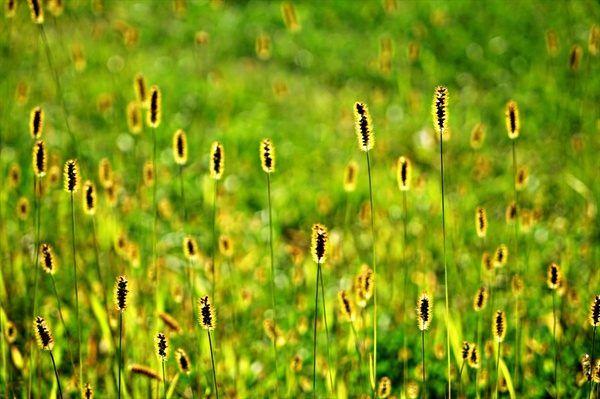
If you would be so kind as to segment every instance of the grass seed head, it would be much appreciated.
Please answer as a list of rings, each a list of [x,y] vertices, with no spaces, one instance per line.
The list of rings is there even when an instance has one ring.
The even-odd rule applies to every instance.
[[[197,243],[194,237],[192,236],[186,236],[183,240],[183,250],[184,254],[187,259],[192,261],[197,260],[199,256],[199,252]]]
[[[94,183],[90,180],[86,180],[84,184],[83,194],[83,204],[84,212],[89,215],[94,215],[96,211],[96,191]]]
[[[435,130],[440,138],[443,138],[443,134],[448,133],[448,90],[443,86],[437,86],[434,92],[432,109],[433,117],[433,121]]]
[[[224,149],[222,144],[218,142],[213,142],[211,146],[210,163],[210,174],[213,179],[218,180],[222,178],[224,171]]]
[[[255,47],[256,53],[258,58],[262,60],[268,60],[271,55],[271,40],[269,36],[265,33],[260,33],[257,37]]]
[[[571,48],[569,56],[569,66],[570,70],[574,73],[578,71],[580,66],[583,51],[579,45],[575,45]]]
[[[81,180],[79,168],[77,161],[78,160],[73,159],[66,161],[63,170],[63,176],[64,190],[73,194],[78,191],[81,184]]]
[[[391,384],[391,380],[386,376],[385,376],[380,379],[378,387],[378,396],[381,398],[388,398],[390,394],[392,388]]]
[[[506,335],[506,320],[505,313],[501,310],[497,310],[494,316],[493,325],[493,334],[497,343],[503,342]]]
[[[345,170],[344,177],[344,190],[347,192],[351,192],[355,191],[356,187],[357,176],[358,170],[358,163],[352,159],[348,164]]]
[[[143,175],[144,185],[148,187],[152,187],[155,183],[155,174],[154,165],[152,160],[148,160],[144,163],[143,170]]]
[[[519,113],[516,102],[511,99],[507,104],[506,109],[506,124],[508,135],[510,139],[516,139],[519,135],[520,126]]]
[[[212,305],[210,297],[208,295],[204,295],[198,299],[199,323],[203,329],[210,331],[214,330],[216,327],[216,313],[213,305]]]
[[[600,295],[595,295],[591,302],[590,306],[589,315],[589,321],[591,325],[595,328],[599,326],[600,324]]]
[[[34,23],[39,24],[43,24],[44,22],[44,15],[42,3],[42,0],[29,0],[28,2],[31,13],[31,17]]]
[[[122,312],[126,310],[127,306],[127,297],[129,292],[128,287],[128,282],[126,276],[118,276],[114,288],[114,301],[117,310]]]
[[[37,316],[34,321],[34,330],[37,342],[39,347],[43,350],[51,351],[53,349],[54,341],[52,334],[44,318]]]
[[[553,30],[547,30],[545,35],[546,41],[546,45],[548,53],[550,56],[555,57],[558,53],[559,48],[558,44],[558,40],[556,32]]]
[[[139,364],[133,364],[128,367],[128,368],[130,372],[136,374],[143,375],[151,379],[157,380],[158,381],[162,381],[161,377],[157,372],[150,368],[146,366]]]
[[[127,106],[127,119],[129,131],[133,134],[139,134],[142,130],[142,108],[139,102],[131,101]]]
[[[17,7],[17,0],[6,0],[5,5],[5,14],[7,18],[12,18],[15,16]]]
[[[486,237],[487,227],[488,226],[487,219],[487,215],[485,210],[483,207],[479,206],[476,210],[475,220],[476,222],[476,228],[477,236],[481,238],[485,238]]]
[[[192,370],[192,366],[188,355],[183,348],[179,348],[175,351],[175,355],[180,372],[183,374],[189,375],[190,374]]]
[[[167,326],[174,332],[178,334],[182,334],[183,330],[180,325],[174,317],[169,314],[165,312],[160,311],[158,314],[159,317],[165,324]]]
[[[418,326],[421,331],[424,331],[428,329],[431,322],[432,312],[432,302],[427,293],[427,291],[422,291],[422,292],[418,299],[416,311],[417,311]]]
[[[147,121],[149,127],[156,128],[160,125],[161,119],[161,112],[162,114],[161,103],[162,99],[161,92],[158,86],[152,86],[150,90],[149,97],[149,108],[147,114]]]
[[[13,344],[16,340],[18,335],[18,331],[16,326],[14,322],[9,320],[6,324],[5,331],[5,337],[7,341],[9,344]]]
[[[467,360],[469,367],[476,369],[478,369],[480,364],[479,351],[477,346],[475,343],[471,343],[470,346],[468,355]]]
[[[482,123],[478,123],[473,129],[471,133],[470,140],[470,146],[474,149],[478,149],[482,147],[485,140],[486,131],[486,127]]]
[[[341,290],[338,294],[340,304],[340,308],[347,321],[352,323],[355,319],[355,313],[354,306],[349,294],[346,290]]]
[[[90,383],[88,382],[87,381],[84,385],[84,387],[82,393],[82,397],[85,399],[93,399],[94,397],[94,392],[92,387]]]
[[[358,140],[359,148],[363,151],[367,152],[373,148],[374,144],[374,137],[371,117],[367,105],[361,102],[356,102],[354,105],[355,128]]]
[[[188,146],[186,133],[183,130],[179,129],[174,133],[173,140],[173,151],[175,162],[180,165],[184,165],[187,163],[188,155]]]
[[[46,243],[40,244],[41,264],[42,268],[46,274],[55,274],[57,266],[56,262],[51,245]]]
[[[99,164],[98,170],[99,180],[102,187],[107,187],[113,184],[113,177],[112,168],[110,162],[107,158],[102,158]]]
[[[30,116],[30,134],[32,138],[36,139],[40,139],[42,135],[43,131],[44,115],[43,109],[38,106],[31,111]]]
[[[505,215],[506,223],[510,225],[514,223],[516,220],[518,213],[518,207],[515,201],[511,201],[507,207]]]
[[[163,362],[167,361],[169,352],[169,348],[165,334],[161,332],[159,332],[155,338],[155,347],[156,353],[158,358]]]
[[[138,72],[134,78],[134,89],[136,97],[137,102],[142,108],[146,108],[148,103],[148,93],[147,84],[144,75]]]
[[[17,203],[17,217],[22,220],[26,220],[27,219],[29,215],[30,207],[29,201],[27,197],[20,197]]]
[[[505,266],[507,262],[508,258],[508,249],[506,245],[505,244],[501,244],[496,250],[494,254],[494,265],[496,268],[500,268]]]
[[[554,263],[551,263],[548,270],[547,284],[550,289],[552,290],[556,290],[561,284],[562,279],[561,275],[560,266]]]
[[[218,239],[218,245],[220,253],[227,258],[230,258],[233,254],[233,243],[230,237],[226,235],[220,235]]]
[[[467,341],[463,341],[463,344],[461,352],[462,359],[465,360],[468,358],[468,355],[470,351],[471,347],[470,343]]]
[[[598,44],[600,32],[598,27],[597,25],[593,25],[590,30],[588,42],[588,50],[591,56],[592,55],[597,55],[598,53]]]
[[[317,264],[321,264],[325,262],[327,256],[328,244],[328,232],[326,227],[322,224],[316,223],[312,227],[311,252],[313,259]]]
[[[46,175],[47,167],[47,155],[45,143],[43,140],[39,140],[34,143],[32,155],[32,162],[34,173],[36,177],[40,178]]]
[[[261,141],[259,151],[262,169],[267,173],[271,173],[275,171],[275,151],[272,143],[270,139],[266,138]]]
[[[486,287],[480,287],[477,291],[474,297],[474,301],[473,303],[474,309],[477,313],[485,309],[489,295]]]
[[[409,159],[404,156],[400,156],[398,160],[397,167],[397,178],[399,189],[402,191],[409,191],[410,187],[411,178],[412,172],[412,165]]]

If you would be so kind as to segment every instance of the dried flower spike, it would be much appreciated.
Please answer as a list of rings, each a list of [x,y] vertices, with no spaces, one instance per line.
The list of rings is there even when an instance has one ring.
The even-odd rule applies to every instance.
[[[47,156],[45,142],[42,140],[38,140],[33,147],[32,161],[34,173],[35,176],[40,178],[46,175],[47,165]]]
[[[161,94],[160,90],[158,86],[152,86],[150,90],[149,101],[149,109],[147,115],[147,122],[149,126],[153,128],[157,128],[160,124],[161,120]]]
[[[161,333],[158,333],[154,340],[155,340],[155,346],[157,357],[163,362],[167,361],[168,356],[169,348],[166,337],[164,333],[160,332]]]
[[[186,236],[183,240],[183,249],[185,257],[189,260],[193,261],[198,259],[199,255],[199,253],[198,246],[194,237],[192,236]]]
[[[122,312],[126,310],[127,304],[127,296],[129,292],[128,289],[128,282],[125,276],[118,276],[114,288],[114,300],[117,310]]]
[[[363,264],[361,268],[361,275],[362,275],[361,279],[362,289],[364,297],[368,300],[373,296],[374,288],[374,276],[373,271],[367,264]]]
[[[267,173],[271,173],[275,171],[275,151],[272,143],[270,139],[266,138],[261,141],[259,149],[260,153],[260,157],[262,169]]]
[[[494,265],[496,268],[500,268],[505,266],[507,262],[508,258],[508,249],[505,244],[501,244],[496,250],[494,256]]]
[[[44,115],[43,111],[41,107],[37,106],[31,111],[30,118],[30,133],[32,138],[36,139],[40,139],[42,135],[43,129]]]
[[[410,184],[412,172],[412,168],[410,160],[404,156],[400,156],[398,160],[397,167],[397,177],[399,189],[402,191],[408,191],[410,187]]]
[[[139,102],[130,102],[127,107],[127,119],[129,131],[133,134],[139,134],[142,129],[142,114],[141,107]]]
[[[105,188],[113,185],[113,179],[112,168],[110,162],[107,158],[103,158],[100,162],[98,167],[99,177],[100,184]]]
[[[486,237],[487,227],[487,216],[486,212],[484,208],[480,206],[481,207],[477,207],[476,212],[476,226],[477,236],[481,238],[485,238]]]
[[[600,295],[595,295],[590,305],[589,316],[589,321],[592,327],[598,327],[600,324]]]
[[[463,341],[463,344],[461,352],[462,359],[465,360],[469,357],[468,356],[471,347],[469,342],[467,341]]]
[[[188,155],[188,147],[186,134],[183,130],[179,129],[174,133],[173,140],[173,150],[175,162],[180,165],[184,165],[187,163]]]
[[[569,57],[569,66],[571,71],[576,73],[579,69],[579,67],[581,62],[582,54],[583,53],[581,47],[578,45],[574,45],[571,49]]]
[[[49,328],[43,317],[37,316],[34,322],[34,326],[35,334],[39,347],[44,350],[51,351],[53,347],[54,341],[53,337]]]
[[[295,8],[293,3],[286,1],[282,3],[282,13],[285,24],[288,30],[293,33],[299,32],[301,28],[300,27],[297,16]]]
[[[418,326],[421,331],[424,331],[428,329],[431,321],[432,313],[432,302],[427,293],[427,291],[423,291],[418,299],[416,311],[417,311]]]
[[[12,18],[15,16],[17,7],[17,0],[6,0],[5,5],[5,14],[7,18]]]
[[[325,262],[327,254],[328,240],[328,232],[326,227],[321,224],[317,223],[312,226],[311,252],[313,259],[316,263],[321,264]]]
[[[44,20],[44,16],[43,9],[41,2],[41,0],[29,0],[29,5],[33,22],[37,24],[43,24]]]
[[[54,274],[56,271],[56,263],[51,245],[46,243],[40,244],[40,252],[42,257],[41,260],[42,267],[44,271],[49,274]]]
[[[355,102],[354,107],[355,127],[357,135],[359,147],[361,150],[367,152],[373,148],[374,144],[374,137],[371,117],[367,105],[361,102]]]
[[[137,374],[143,375],[147,377],[158,381],[162,381],[162,377],[156,372],[152,369],[146,366],[138,364],[133,364],[128,367],[128,368],[130,372]]]
[[[211,146],[210,163],[210,174],[213,179],[218,180],[222,178],[224,171],[224,150],[222,144],[218,142],[214,142]]]
[[[340,304],[340,308],[345,317],[347,321],[352,323],[355,319],[355,315],[354,306],[350,297],[346,290],[341,290],[338,294]]]
[[[84,399],[93,399],[94,397],[94,392],[92,387],[90,383],[89,382],[85,382],[83,390],[82,395]]]
[[[506,112],[506,124],[508,135],[510,139],[516,139],[519,135],[520,124],[518,108],[516,103],[512,99],[507,103]]]
[[[478,348],[476,344],[472,343],[470,346],[467,362],[468,362],[469,367],[477,369],[479,368],[480,361]]]
[[[216,313],[209,296],[206,295],[199,298],[198,301],[199,323],[203,329],[211,331],[216,328]]]
[[[497,342],[502,342],[506,335],[506,318],[504,312],[500,310],[497,310],[494,316],[493,327],[493,334]]]
[[[554,263],[551,263],[549,267],[548,274],[547,283],[548,287],[552,290],[556,290],[559,286],[561,283],[561,275],[560,266]]]
[[[183,374],[189,375],[191,372],[191,363],[189,357],[183,348],[179,348],[175,351],[175,355],[180,372]]]
[[[444,133],[448,133],[448,111],[447,107],[448,103],[448,93],[447,89],[443,86],[437,86],[434,92],[433,103],[433,119],[435,130],[440,138],[443,137]]]
[[[481,148],[483,144],[485,139],[486,129],[485,125],[478,123],[473,129],[471,133],[470,140],[470,144],[473,149],[477,149]]]
[[[356,187],[357,176],[358,170],[358,164],[355,160],[350,161],[345,170],[344,177],[344,190],[347,192],[351,192],[355,191]]]
[[[148,94],[147,85],[145,78],[142,73],[138,73],[134,78],[134,89],[137,101],[143,108],[147,107]]]
[[[479,312],[485,309],[487,303],[488,295],[488,291],[486,287],[480,287],[477,291],[475,295],[473,304],[475,312]]]
[[[392,388],[391,384],[391,380],[386,376],[385,376],[380,379],[378,389],[378,397],[383,398],[388,398],[390,394]]]
[[[183,330],[182,329],[180,325],[174,317],[169,314],[165,312],[160,311],[158,314],[159,318],[173,331],[178,334],[181,334]]]
[[[96,211],[96,191],[94,183],[90,180],[86,180],[84,184],[83,194],[83,202],[84,212],[89,215],[94,215]]]
[[[80,180],[80,174],[78,164],[76,160],[72,159],[66,162],[64,166],[63,172],[63,176],[64,186],[65,191],[73,193],[77,192],[81,183]]]

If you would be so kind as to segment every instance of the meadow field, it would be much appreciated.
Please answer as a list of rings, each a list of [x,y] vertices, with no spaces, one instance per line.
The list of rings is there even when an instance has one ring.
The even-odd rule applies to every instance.
[[[598,1],[446,1],[68,0],[4,0],[0,41],[0,398],[598,398],[600,394],[600,272],[600,70]]]

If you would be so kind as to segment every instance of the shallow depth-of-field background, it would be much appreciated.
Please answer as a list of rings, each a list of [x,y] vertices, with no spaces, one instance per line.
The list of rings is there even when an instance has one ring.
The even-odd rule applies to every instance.
[[[122,398],[164,397],[163,383],[130,369],[142,364],[163,375],[153,339],[164,331],[171,351],[164,366],[169,397],[216,397],[207,332],[199,326],[195,298],[210,294],[217,314],[217,328],[211,332],[217,386],[221,398],[313,397],[313,335],[317,266],[310,254],[311,226],[320,222],[329,229],[329,253],[322,270],[329,337],[329,362],[322,299],[318,302],[316,397],[374,396],[369,376],[373,348],[373,322],[377,322],[376,392],[381,378],[388,376],[395,397],[425,397],[422,375],[422,337],[415,310],[419,294],[426,289],[433,302],[432,321],[423,338],[428,398],[448,396],[448,373],[454,397],[501,396],[587,398],[590,386],[582,370],[581,356],[600,357],[600,343],[592,355],[593,329],[588,318],[591,300],[600,293],[600,228],[598,223],[600,126],[600,57],[589,37],[600,17],[598,1],[542,1],[508,2],[307,1],[294,3],[298,27],[283,18],[281,1],[68,1],[55,17],[45,1],[43,30],[32,21],[27,1],[19,0],[13,18],[4,10],[1,27],[0,160],[0,255],[1,397],[51,397],[59,393],[50,356],[37,346],[33,333],[34,316],[44,316],[54,336],[53,352],[64,397],[78,397],[80,347],[83,376],[100,399],[117,397],[119,314],[112,299],[116,277],[126,275],[129,282],[128,306],[122,317]],[[131,134],[127,119],[127,104],[136,101],[134,78],[139,72],[162,92],[162,121],[156,129],[156,266],[153,259],[153,187],[142,171],[153,154],[152,130],[146,123],[146,109],[140,134]],[[77,157],[83,180],[93,180],[97,193],[96,215],[84,214],[82,189],[74,195],[74,224],[81,341],[78,345],[70,194],[63,189],[63,164]],[[446,317],[439,143],[432,120],[432,97],[437,85],[448,87],[449,137],[443,142],[449,321]],[[517,166],[526,168],[528,177],[518,192],[519,218],[509,226],[504,213],[514,197],[513,142],[508,136],[505,120],[506,104],[512,98],[518,105],[521,129],[514,145]],[[367,160],[356,139],[353,111],[355,101],[366,102],[372,115],[375,146],[369,153],[373,194],[374,237],[371,230]],[[43,128],[48,170],[35,197],[29,113],[38,105],[45,111]],[[272,305],[267,175],[260,167],[259,142],[270,137],[276,151],[276,171],[270,175],[273,224],[275,310]],[[354,282],[364,263],[372,267],[375,247],[377,312],[372,297],[362,312],[356,305]],[[215,231],[212,226],[215,183],[208,172],[211,144],[218,140],[224,147],[224,175],[217,185]],[[56,258],[55,281],[66,329],[61,321],[52,278],[35,263],[38,244],[50,243]],[[182,170],[173,159],[172,138],[178,128],[187,132],[189,158]],[[506,312],[506,331],[497,378],[497,344],[491,330],[496,309]],[[402,154],[412,161],[412,178],[404,199],[397,182],[397,161]],[[338,291],[347,289],[356,307],[354,332],[340,310]],[[481,261],[484,251],[492,255],[502,243],[508,248],[508,263],[487,270]],[[478,343],[479,369],[463,366],[462,341]],[[563,282],[554,295],[546,285],[550,263],[559,264]],[[486,209],[488,224],[485,240],[476,236],[475,211],[479,205]],[[358,164],[355,191],[344,190],[344,170],[352,160]],[[180,374],[174,350],[184,348],[192,364],[192,374]],[[187,234],[198,242],[199,258],[188,262],[182,247]],[[491,294],[484,310],[475,313],[472,299],[481,285]],[[99,163],[106,157],[114,173],[106,189],[100,184]],[[265,331],[265,320],[274,320],[277,330],[277,376],[272,337]],[[471,133],[481,123],[486,135],[480,149],[471,146]],[[214,246],[221,236],[229,238],[230,253]],[[180,326],[168,326],[158,312],[167,312]]]

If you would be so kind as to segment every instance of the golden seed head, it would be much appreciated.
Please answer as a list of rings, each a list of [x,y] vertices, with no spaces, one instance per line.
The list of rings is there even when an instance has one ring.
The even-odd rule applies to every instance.
[[[295,354],[292,358],[290,365],[291,370],[295,373],[299,373],[302,369],[303,364],[303,360],[301,356],[299,354]]]
[[[54,274],[56,271],[56,263],[51,245],[46,243],[40,244],[41,264],[42,268],[46,273],[50,274]]]
[[[161,332],[160,331],[154,339],[155,343],[155,348],[157,356],[162,362],[166,361],[168,357],[169,348],[165,334]]]
[[[522,294],[523,290],[523,282],[520,276],[516,275],[514,275],[511,280],[511,288],[513,295],[518,296]]]
[[[363,264],[361,268],[361,273],[362,277],[360,281],[361,281],[363,295],[367,301],[373,296],[374,288],[374,274],[372,269],[367,265]]]
[[[226,235],[220,235],[218,241],[218,245],[220,253],[227,258],[231,257],[233,254],[233,246],[232,241],[230,237]]]
[[[422,291],[422,292],[418,299],[416,308],[419,330],[424,331],[428,329],[431,321],[432,313],[432,302],[427,293],[427,291]]]
[[[28,198],[26,197],[20,197],[17,203],[17,214],[18,218],[22,220],[26,220],[29,214],[30,207]]]
[[[175,355],[180,372],[183,374],[189,375],[191,373],[192,369],[190,360],[188,355],[187,354],[184,349],[180,348],[179,348],[175,351]]]
[[[477,345],[475,343],[471,343],[470,345],[469,352],[467,357],[467,361],[470,368],[478,369],[480,364],[479,353]]]
[[[143,177],[144,185],[148,187],[152,187],[155,183],[155,174],[154,165],[152,160],[148,160],[144,163],[143,170]]]
[[[485,309],[487,303],[488,295],[488,291],[486,287],[480,287],[477,291],[474,298],[474,304],[473,302],[474,309],[477,313]]]
[[[15,16],[17,7],[17,0],[6,0],[5,5],[5,14],[7,18],[12,18]]]
[[[38,315],[34,321],[34,328],[35,334],[39,347],[44,350],[51,351],[53,347],[54,342],[53,337],[49,328],[45,320]]]
[[[408,58],[410,62],[415,63],[419,61],[420,53],[420,47],[419,43],[414,42],[410,42],[408,48]]]
[[[37,106],[31,111],[30,118],[30,133],[32,138],[36,139],[40,139],[42,135],[43,130],[44,114],[42,107]]]
[[[149,127],[156,128],[160,125],[161,119],[161,94],[160,90],[158,86],[152,86],[150,90],[149,99],[149,108],[147,114],[147,121]]]
[[[139,134],[142,129],[142,109],[139,102],[131,101],[127,106],[127,119],[129,131],[133,134]]]
[[[184,165],[187,163],[188,155],[188,147],[186,134],[183,130],[179,129],[174,133],[173,140],[173,151],[175,162],[180,165]]]
[[[397,167],[397,178],[399,189],[402,191],[408,191],[410,187],[410,184],[412,172],[412,168],[410,160],[404,156],[400,156],[398,160]]]
[[[128,368],[130,372],[137,374],[143,375],[151,379],[157,380],[158,381],[162,381],[162,378],[157,372],[150,368],[146,366],[138,364],[133,364],[128,367]]]
[[[357,134],[359,148],[363,151],[367,152],[373,148],[374,144],[374,137],[371,117],[367,105],[361,102],[356,102],[353,109],[354,113],[356,134]]]
[[[275,171],[275,151],[272,143],[270,139],[266,138],[261,141],[259,149],[261,164],[263,170],[267,173],[271,173]]]
[[[9,320],[6,325],[5,330],[5,337],[8,343],[11,344],[15,342],[17,338],[18,333],[17,330],[15,323]]]
[[[355,276],[354,286],[353,286],[355,298],[357,305],[361,308],[365,308],[367,304],[368,299],[364,290],[364,286],[363,282],[364,276],[362,272],[360,272]]]
[[[203,329],[210,331],[214,330],[216,327],[216,313],[214,308],[208,295],[204,295],[198,299],[199,323]]]
[[[345,170],[344,177],[344,190],[347,192],[351,192],[355,191],[356,187],[357,176],[358,170],[358,164],[355,160],[350,161]]]
[[[591,326],[596,327],[600,325],[600,295],[595,295],[590,304],[589,319]]]
[[[467,341],[463,341],[463,344],[461,352],[462,359],[465,360],[469,357],[468,356],[471,347],[469,342]]]
[[[482,255],[481,263],[481,267],[488,272],[492,272],[494,266],[492,257],[489,252],[484,252]]]
[[[282,14],[286,27],[290,32],[295,33],[301,30],[298,20],[294,4],[290,2],[284,1],[282,4]]]
[[[480,206],[481,207],[477,207],[476,212],[476,218],[475,216],[476,226],[477,236],[481,238],[485,238],[486,237],[487,227],[487,216],[486,212],[484,208]]]
[[[599,29],[597,25],[593,25],[590,30],[588,44],[588,50],[591,55],[597,55],[598,53],[598,47],[599,36],[600,34]]]
[[[556,290],[561,284],[562,279],[561,275],[560,266],[554,263],[551,263],[548,270],[547,284],[550,289],[552,290]]]
[[[546,42],[547,50],[550,56],[556,56],[558,52],[558,39],[555,31],[553,30],[547,30],[546,33],[545,38],[546,36]]]
[[[473,149],[478,149],[482,147],[485,140],[486,130],[486,128],[484,124],[478,123],[473,129],[471,133],[470,140],[470,144]]]
[[[197,243],[194,237],[192,236],[186,236],[183,240],[183,250],[184,254],[187,259],[192,261],[197,260],[199,256],[199,252]]]
[[[506,210],[505,219],[506,219],[506,223],[510,225],[514,223],[517,217],[518,213],[518,207],[515,201],[511,201],[508,206]]]
[[[167,326],[173,331],[178,334],[181,334],[183,330],[182,329],[180,325],[174,317],[167,313],[162,311],[161,311],[157,313],[159,317],[165,324]]]
[[[128,282],[125,275],[117,277],[117,279],[114,288],[114,302],[118,311],[122,311],[126,310],[127,306],[127,297],[129,292],[128,287]]]
[[[142,108],[146,108],[148,103],[148,95],[147,84],[144,76],[140,72],[134,78],[134,89],[136,97],[137,102]]]
[[[30,7],[31,15],[33,22],[37,24],[43,24],[44,20],[44,16],[42,3],[41,0],[29,0],[28,2]]]
[[[278,326],[275,325],[274,321],[270,319],[263,320],[263,328],[268,337],[272,340],[275,340],[276,346],[283,346],[285,343],[285,339],[281,330]]]
[[[345,317],[347,321],[352,323],[355,319],[355,315],[354,306],[349,294],[346,290],[341,290],[338,294],[340,304],[340,308]]]
[[[322,224],[316,223],[312,227],[311,252],[313,259],[316,263],[321,264],[325,262],[327,254],[328,246],[328,232],[326,227]]]
[[[107,158],[103,158],[100,162],[98,168],[99,180],[102,187],[106,187],[113,184],[113,179],[112,168],[110,162]]]
[[[9,173],[9,182],[11,187],[14,188],[18,187],[21,179],[21,169],[18,163],[13,163],[10,168]]]
[[[448,133],[448,90],[443,86],[437,86],[434,92],[433,101],[433,118],[434,126],[435,130],[440,138],[443,138],[443,134]]]
[[[63,170],[63,178],[64,188],[66,192],[74,193],[78,191],[81,183],[79,168],[77,161],[73,159],[66,161]]]
[[[203,31],[199,31],[195,33],[194,38],[195,45],[198,47],[201,47],[207,44],[209,40],[209,35],[207,32]]]
[[[497,342],[503,342],[506,335],[506,319],[505,314],[502,310],[497,310],[494,316],[493,325],[493,334]]]
[[[89,215],[94,215],[96,211],[96,191],[94,183],[90,180],[86,180],[84,184],[83,194],[83,202],[84,212]]]
[[[592,377],[591,371],[591,362],[590,357],[588,354],[584,354],[581,358],[581,364],[583,372],[585,376],[588,381],[591,381]]]
[[[419,385],[418,383],[414,381],[410,381],[407,386],[407,398],[412,399],[417,399],[419,396]]]
[[[390,394],[392,388],[391,384],[391,380],[386,376],[385,376],[380,379],[378,387],[378,396],[381,398],[388,398]]]
[[[582,56],[582,50],[580,46],[578,45],[574,45],[571,49],[569,57],[569,66],[571,71],[576,73],[579,69],[580,64]]]
[[[596,359],[595,363],[592,369],[592,379],[594,383],[599,384],[600,384],[600,359]]]
[[[529,175],[527,168],[524,166],[520,166],[517,170],[515,185],[515,188],[519,191],[523,190],[525,187],[527,183]]]
[[[496,268],[500,268],[505,266],[507,262],[508,258],[508,249],[506,245],[505,244],[501,244],[496,250],[494,256],[494,265]]]
[[[93,399],[94,397],[94,392],[92,387],[90,383],[88,382],[87,381],[84,385],[84,387],[82,393],[82,397],[85,399]]]
[[[515,139],[519,136],[520,124],[518,108],[516,103],[512,99],[507,103],[506,110],[506,124],[508,135],[510,139]]]
[[[258,58],[262,60],[269,60],[271,53],[271,41],[269,36],[265,33],[262,33],[257,36],[255,48]]]
[[[210,174],[213,179],[218,180],[222,178],[224,171],[224,152],[223,145],[218,142],[213,142],[211,146],[210,163]]]
[[[39,140],[33,145],[32,163],[35,176],[40,178],[46,175],[47,165],[47,156],[45,143],[43,140]]]

